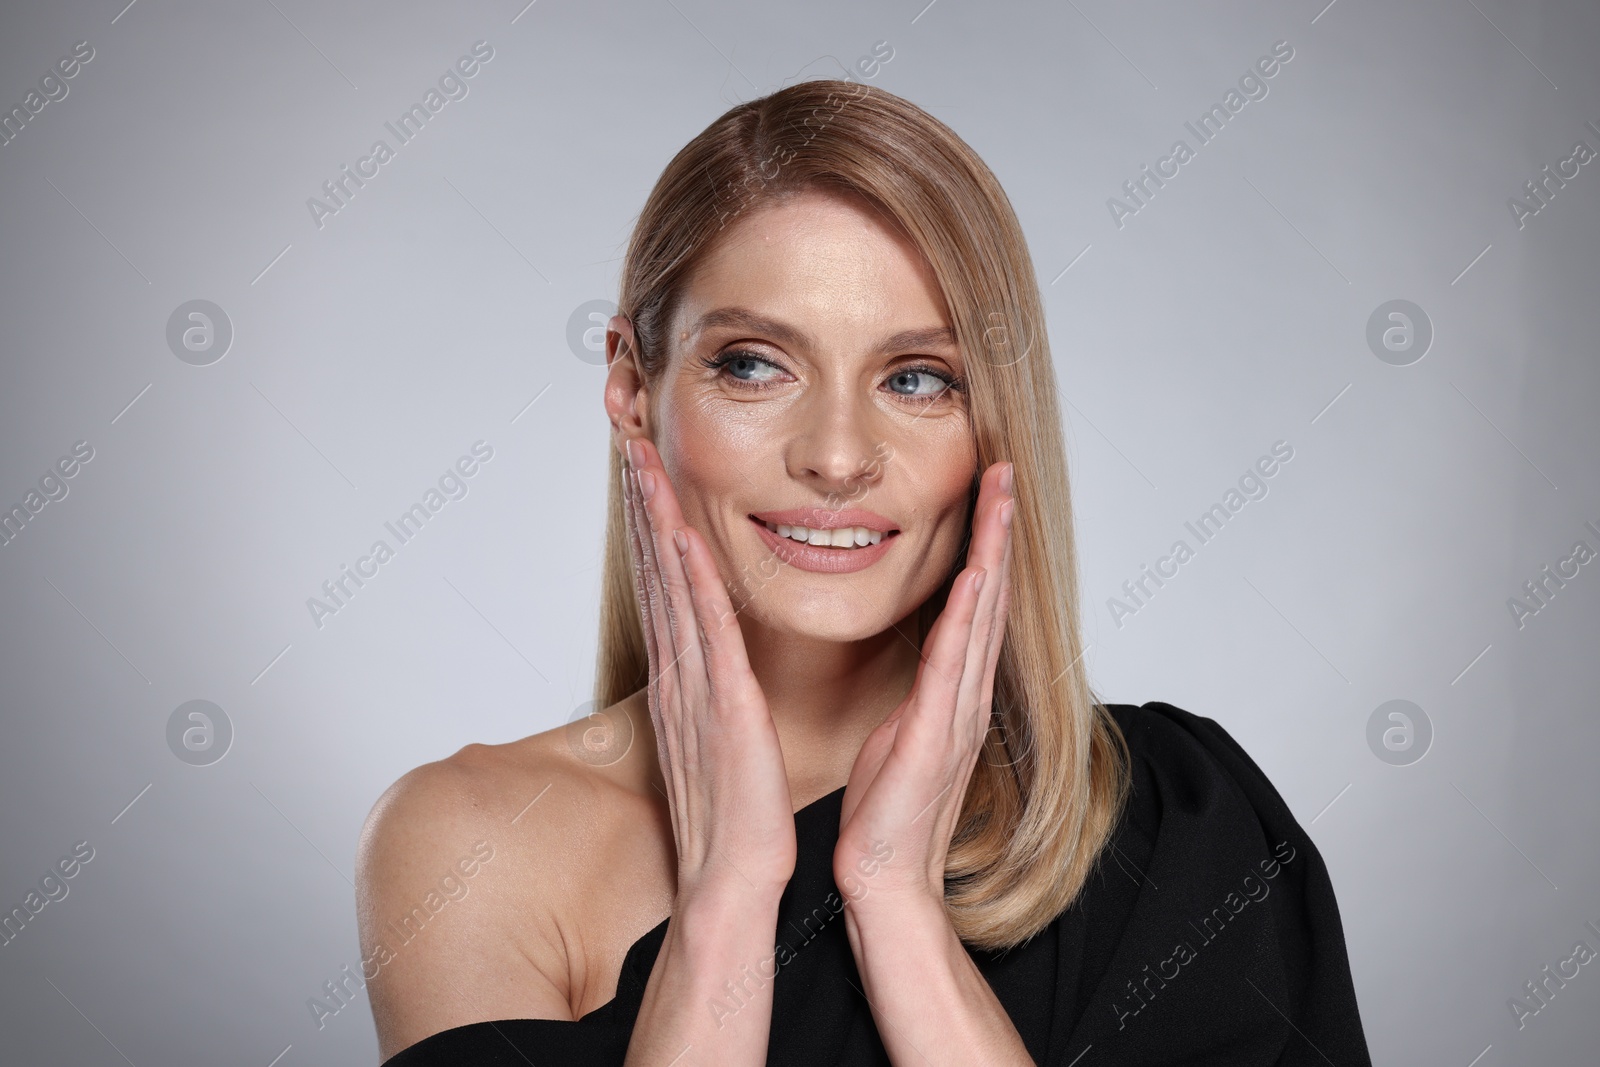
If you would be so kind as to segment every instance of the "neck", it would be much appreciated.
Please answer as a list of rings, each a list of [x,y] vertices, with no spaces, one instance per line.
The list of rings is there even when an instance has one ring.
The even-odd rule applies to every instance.
[[[778,733],[792,793],[798,803],[807,803],[844,785],[863,742],[911,690],[919,659],[915,618],[909,618],[878,635],[860,641],[840,642],[775,631],[747,617],[740,619],[750,665],[761,686]]]

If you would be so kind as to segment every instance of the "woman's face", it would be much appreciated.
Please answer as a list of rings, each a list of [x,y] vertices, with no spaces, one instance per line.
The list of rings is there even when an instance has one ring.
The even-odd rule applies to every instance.
[[[917,249],[854,197],[809,192],[746,214],[730,227],[689,280],[670,332],[670,355],[640,429],[658,449],[687,521],[709,542],[740,618],[778,630],[838,642],[878,635],[916,610],[940,586],[966,535],[968,497],[976,467],[964,393],[951,385],[966,373],[934,276]],[[805,525],[810,534],[772,532],[762,515],[775,525]]]

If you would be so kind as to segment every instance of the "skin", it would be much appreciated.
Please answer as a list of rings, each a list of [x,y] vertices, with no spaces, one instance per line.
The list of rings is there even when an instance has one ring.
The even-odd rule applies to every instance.
[[[794,867],[793,811],[845,785],[834,873],[846,901],[845,925],[879,1032],[894,1063],[1031,1063],[1010,1021],[953,932],[942,905],[944,860],[985,732],[1009,592],[1010,463],[983,471],[976,512],[967,514],[975,463],[956,343],[930,335],[950,325],[932,272],[913,245],[856,198],[811,192],[743,214],[689,279],[672,330],[670,360],[652,389],[632,356],[632,325],[619,315],[610,322],[605,407],[629,467],[625,504],[651,666],[650,685],[604,713],[630,739],[619,757],[583,758],[574,728],[554,729],[506,746],[473,746],[403,777],[377,804],[364,832],[357,871],[364,957],[375,949],[385,918],[410,907],[441,864],[481,837],[505,844],[474,882],[477,904],[453,904],[436,920],[440,933],[408,942],[368,985],[384,1057],[432,1032],[484,1018],[577,1018],[613,997],[624,952],[640,935],[671,916],[630,1043],[628,1063],[764,1063],[773,983],[762,982],[735,1013],[707,1012],[729,979],[773,956],[778,899]],[[890,518],[901,532],[879,562],[852,574],[819,574],[774,564],[748,513],[808,506],[863,506]],[[950,570],[970,529],[973,542],[944,609],[919,651],[910,618]],[[699,325],[704,312],[736,306],[779,325]],[[702,361],[736,350],[745,361],[711,368]],[[908,330],[929,336],[882,347]]]

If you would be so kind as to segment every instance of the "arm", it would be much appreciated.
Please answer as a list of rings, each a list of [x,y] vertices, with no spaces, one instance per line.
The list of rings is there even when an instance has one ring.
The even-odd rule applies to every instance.
[[[869,895],[845,907],[846,930],[878,1032],[894,1065],[962,1065],[980,1063],[997,1067],[1034,1064],[1010,1018],[952,928],[941,901],[915,903]]]
[[[758,896],[746,893],[709,895],[681,903],[674,911],[644,994],[625,1062],[626,1067],[687,1067],[691,1064],[759,1064],[765,1062],[771,1021],[775,940],[779,895]]]

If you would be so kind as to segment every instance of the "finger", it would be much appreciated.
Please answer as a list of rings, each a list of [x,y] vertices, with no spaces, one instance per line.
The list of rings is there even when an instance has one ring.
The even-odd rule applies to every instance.
[[[905,711],[902,729],[920,736],[945,738],[954,725],[955,711],[968,653],[972,624],[978,609],[980,579],[987,585],[987,575],[981,568],[967,567],[955,578],[945,605],[924,644],[923,655],[914,684],[915,698]]]
[[[997,513],[1003,532],[1002,538],[1004,546],[1000,567],[1001,581],[995,600],[991,624],[992,630],[988,661],[988,673],[991,679],[1003,639],[1005,621],[1011,597],[1011,570],[1015,541],[1015,527],[1017,515],[1017,503],[1016,488],[1014,483],[1008,493],[1009,506],[998,508]]]
[[[1007,595],[1010,530],[1004,516],[1009,507],[1014,514],[1014,497],[1000,486],[1008,464],[998,462],[986,470],[980,489],[980,500],[975,510],[973,550],[969,555],[969,563],[986,568],[997,580],[984,586],[969,637],[967,655],[960,687],[958,714],[971,729],[971,735],[979,739],[987,732],[992,680],[989,664],[998,651],[1002,631],[996,625],[996,608]]]
[[[658,756],[666,782],[669,811],[672,817],[675,842],[681,850],[689,832],[684,820],[689,818],[675,798],[687,795],[688,775],[682,754],[682,719],[678,711],[683,706],[676,674],[676,656],[670,643],[670,628],[666,623],[654,542],[637,478],[637,471],[630,463],[626,475],[626,501],[633,531],[635,549],[643,562],[639,583],[644,589],[643,614],[646,619],[644,626],[651,657],[649,680],[650,701],[649,708],[655,729]]]
[[[649,560],[643,545],[636,505],[633,468],[625,462],[622,471],[622,507],[632,563],[637,606],[648,658],[648,681],[653,691],[655,683],[656,666],[660,661],[655,636],[647,578]]]
[[[683,557],[675,543],[673,533],[686,527],[679,504],[658,454],[651,444],[639,438],[638,447],[643,454],[639,474],[643,504],[650,524],[659,574],[664,588],[664,607],[675,653],[678,681],[687,707],[704,707],[706,692],[704,654]],[[649,499],[643,499],[642,490],[646,478],[654,483]]]
[[[1014,543],[1010,527],[1015,523],[1007,521],[1006,546],[999,574],[1000,588],[989,617],[985,651],[982,662],[974,728],[976,746],[981,750],[985,738],[994,724],[994,687],[998,662],[1004,643],[1010,598],[1012,547]],[[1010,505],[1012,513],[1008,518],[1015,520],[1015,502]]]
[[[676,654],[671,642],[671,633],[665,615],[664,591],[661,586],[660,569],[656,544],[649,517],[642,498],[637,469],[631,472],[629,480],[629,501],[632,508],[637,539],[644,565],[642,574],[649,620],[648,630],[653,646],[655,657],[651,665],[652,679],[658,686],[665,684],[675,663]],[[672,688],[676,692],[675,680]]]
[[[644,588],[647,641],[651,649],[650,678],[652,701],[651,711],[657,730],[658,748],[675,776],[680,770],[676,756],[678,735],[676,709],[681,706],[679,685],[676,676],[676,655],[665,616],[664,595],[661,585],[655,542],[640,491],[637,469],[630,468],[628,482],[628,501],[633,519],[637,547],[643,562],[641,582]]]
[[[670,686],[675,697],[681,694],[681,686],[677,671],[680,656],[674,627],[671,622],[669,596],[666,584],[664,554],[660,535],[643,495],[642,467],[633,472],[633,498],[640,538],[646,560],[646,585],[650,600],[651,616],[658,656],[654,669],[659,683]]]
[[[751,706],[748,687],[755,682],[739,622],[716,564],[703,538],[693,528],[685,526],[681,529],[689,545],[683,562],[689,579],[689,589],[704,651],[707,683],[712,695],[722,694],[732,698],[727,706],[736,707]],[[713,706],[723,706],[718,700]]]
[[[997,521],[1000,507],[1013,496],[1001,488],[1000,483],[1008,464],[1002,462],[990,465],[981,479],[978,497],[974,507],[972,522],[972,535],[966,562],[968,566],[974,566],[992,570],[1000,567],[1005,549],[1006,529]],[[992,603],[997,590],[986,590],[985,607]]]
[[[990,633],[981,692],[986,703],[992,702],[993,684],[999,657],[1004,642],[1005,628],[1011,596],[1011,570],[1014,544],[1015,506],[1013,501],[1011,513],[1004,523],[1006,527],[1005,550],[1000,570],[1000,590],[994,605],[990,625]]]

